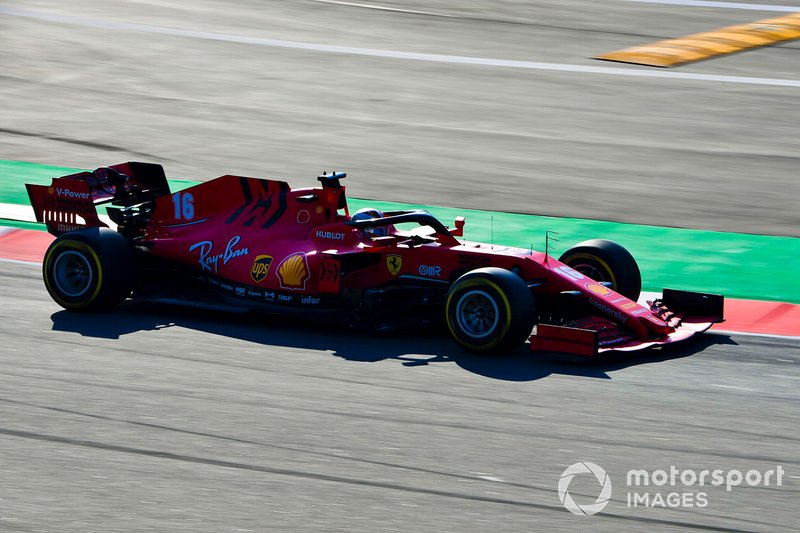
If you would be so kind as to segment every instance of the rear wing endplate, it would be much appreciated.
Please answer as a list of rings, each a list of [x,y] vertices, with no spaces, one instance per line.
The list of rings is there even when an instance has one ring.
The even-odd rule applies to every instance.
[[[48,232],[57,236],[63,233],[86,227],[108,227],[99,217],[95,206],[109,202],[114,205],[128,206],[148,201],[165,194],[169,194],[169,187],[161,165],[147,163],[129,162],[55,178],[49,186],[43,185],[25,184],[37,221],[46,224]]]

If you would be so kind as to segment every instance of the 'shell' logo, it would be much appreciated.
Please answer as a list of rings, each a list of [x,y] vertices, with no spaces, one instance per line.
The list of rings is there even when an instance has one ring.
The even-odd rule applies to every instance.
[[[607,296],[611,294],[611,290],[607,287],[603,285],[596,283],[589,283],[585,285],[586,289],[596,294],[603,296]]]
[[[386,257],[386,264],[389,271],[392,276],[396,276],[400,271],[402,267],[403,259],[400,255],[391,254]]]
[[[251,270],[251,278],[257,283],[263,281],[267,276],[273,257],[268,255],[258,255],[254,261]]]
[[[288,289],[305,289],[306,282],[310,277],[309,269],[307,264],[306,253],[299,252],[289,256],[282,261],[278,268],[278,276],[281,288]]]

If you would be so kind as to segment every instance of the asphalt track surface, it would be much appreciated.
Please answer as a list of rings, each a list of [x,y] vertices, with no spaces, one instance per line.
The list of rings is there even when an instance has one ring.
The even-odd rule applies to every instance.
[[[426,12],[415,14],[309,0],[274,2],[203,0],[105,3],[85,0],[70,2],[12,1],[0,5],[0,158],[88,168],[130,159],[162,162],[173,177],[205,180],[227,173],[286,178],[303,185],[324,169],[348,170],[352,195],[365,198],[753,233],[799,235],[797,101],[800,90],[800,44],[792,42],[668,70],[596,61],[593,55],[654,41],[777,16],[775,11],[682,6],[611,0],[433,2],[429,0],[354,3]],[[536,68],[499,67],[496,60],[536,63]],[[421,60],[408,54],[446,55],[441,61]],[[487,59],[489,64],[461,63],[453,57]],[[542,69],[542,64],[567,66],[567,71]],[[748,78],[752,83],[721,81],[725,77]],[[782,80],[795,86],[769,86],[768,81]],[[709,80],[674,77],[686,75],[712,76]],[[310,49],[287,48],[286,40]]]
[[[0,418],[3,482],[0,486],[0,529],[15,531],[573,531],[668,530],[718,528],[748,531],[785,531],[797,526],[800,341],[708,334],[680,348],[588,365],[533,357],[523,350],[504,359],[466,356],[440,335],[366,334],[260,317],[246,319],[131,303],[108,315],[87,317],[63,312],[46,295],[37,266],[5,263],[2,270]],[[707,488],[709,506],[701,509],[627,508],[625,480],[628,469],[685,469],[786,469],[782,487]],[[556,488],[562,470],[579,459],[593,461],[608,471],[616,491],[603,513],[587,518],[571,515],[559,503]],[[600,490],[594,480],[578,478],[569,489],[578,503],[592,503]]]
[[[464,356],[444,335],[352,332],[265,317],[237,317],[128,303],[112,314],[86,317],[64,313],[48,298],[36,266],[4,262],[0,268],[0,531],[585,531],[727,529],[746,531],[783,531],[797,528],[800,340],[708,334],[680,347],[588,364],[534,358],[523,351],[504,359]],[[427,1],[381,4],[437,13],[420,15],[315,2],[155,2],[117,2],[112,13],[101,3],[6,2],[0,8],[83,18],[84,25],[0,13],[0,155],[4,158],[87,168],[130,159],[161,161],[174,177],[205,179],[227,172],[306,180],[322,169],[347,169],[352,192],[360,197],[715,229],[797,235],[797,88],[762,84],[760,80],[800,80],[796,42],[684,67],[679,72],[755,78],[754,84],[474,65],[336,53],[88,26],[98,20],[327,45],[610,68],[587,57],[634,44],[774,16],[774,12],[622,2],[459,2],[458,7]],[[626,507],[625,472],[670,467],[684,469],[785,469],[782,487],[707,488],[708,508],[650,509]],[[606,468],[613,482],[612,501],[594,517],[573,517],[559,503],[555,487],[566,466],[585,459]],[[576,478],[570,488],[577,503],[593,503],[599,488],[591,479]]]

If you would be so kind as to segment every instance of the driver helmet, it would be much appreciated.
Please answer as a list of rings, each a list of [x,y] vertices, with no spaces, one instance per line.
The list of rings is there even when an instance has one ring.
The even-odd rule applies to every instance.
[[[371,208],[362,208],[352,215],[351,220],[355,221],[358,220],[366,220],[370,219],[383,218],[383,213],[377,209]],[[375,227],[364,228],[365,233],[374,236],[383,236],[387,235],[387,226]]]

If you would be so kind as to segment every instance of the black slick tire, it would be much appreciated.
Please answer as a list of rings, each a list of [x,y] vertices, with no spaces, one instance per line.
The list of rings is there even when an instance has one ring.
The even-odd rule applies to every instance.
[[[605,282],[610,282],[613,290],[636,302],[641,292],[641,275],[636,261],[627,249],[613,241],[601,239],[594,239],[582,242],[574,246],[562,254],[559,261],[565,264],[596,281]]]
[[[69,311],[91,312],[108,310],[125,300],[131,293],[135,271],[133,251],[125,238],[110,228],[96,228],[83,229],[63,234],[52,243],[46,252],[43,264],[43,278],[48,292],[56,303]]]
[[[513,272],[500,268],[489,267],[473,270],[459,277],[450,288],[445,303],[445,318],[449,331],[456,342],[468,351],[486,354],[502,354],[516,349],[529,337],[536,320],[535,302],[530,290],[522,279]]]

